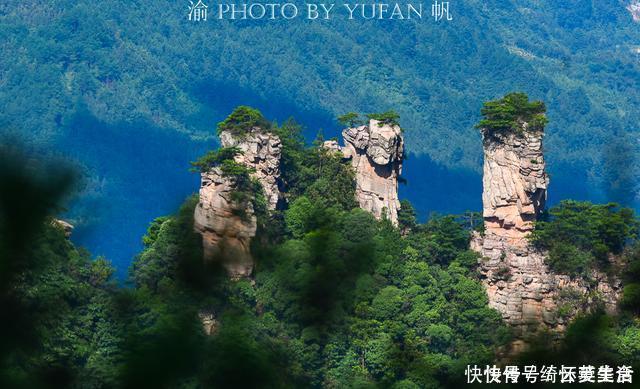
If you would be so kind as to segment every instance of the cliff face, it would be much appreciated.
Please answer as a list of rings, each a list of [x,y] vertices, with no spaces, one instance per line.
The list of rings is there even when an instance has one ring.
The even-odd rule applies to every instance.
[[[257,227],[257,222],[252,203],[234,201],[233,196],[236,186],[233,178],[224,176],[220,168],[212,168],[211,170],[201,175],[201,185],[199,193],[199,201],[194,212],[194,229],[202,235],[205,260],[214,260],[219,261],[232,278],[237,278],[249,276],[253,268],[253,261],[250,251],[251,240],[255,235]]]
[[[274,210],[277,206],[282,197],[278,184],[280,177],[280,163],[282,148],[281,142],[279,137],[271,133],[262,131],[261,129],[256,127],[242,139],[237,139],[229,131],[222,131],[220,134],[220,140],[223,147],[238,147],[243,153],[235,157],[236,162],[243,164],[256,170],[253,176],[259,180],[263,188],[267,204],[268,210]]]
[[[202,235],[205,260],[215,260],[220,262],[232,278],[246,277],[251,275],[254,264],[250,249],[251,240],[256,234],[257,220],[251,199],[240,201],[233,197],[237,187],[235,178],[224,175],[220,168],[215,167],[201,174],[201,184],[199,194],[199,202],[196,207],[194,217],[194,229]],[[275,209],[281,196],[278,186],[280,171],[281,144],[278,137],[270,133],[264,132],[258,128],[254,129],[242,139],[237,139],[224,130],[220,136],[222,145],[226,147],[237,146],[244,154],[235,156],[235,161],[256,170],[251,175],[261,182],[269,210]]]
[[[71,236],[74,229],[74,226],[68,222],[60,219],[53,219],[52,224],[53,225],[59,228],[63,231],[66,238],[69,239]]]
[[[401,173],[404,148],[403,143],[403,136],[399,126],[384,124],[371,119],[368,125],[342,130],[345,146],[341,148],[334,141],[324,142],[327,148],[341,151],[345,157],[350,159],[356,175],[356,198],[361,208],[370,212],[379,219],[385,214],[397,226],[397,216],[400,205],[398,197],[398,178]]]
[[[488,294],[490,306],[498,310],[506,322],[513,326],[517,337],[524,339],[542,327],[558,334],[563,331],[568,321],[578,313],[592,307],[597,301],[603,303],[608,310],[614,310],[619,293],[619,283],[611,283],[603,274],[593,271],[591,275],[592,283],[580,278],[572,279],[567,275],[554,274],[545,263],[545,253],[536,250],[530,246],[527,237],[545,204],[549,180],[545,170],[542,145],[542,133],[524,132],[520,134],[490,136],[483,132],[484,160],[483,193],[483,214],[485,226],[484,237],[477,234],[473,237],[472,248],[484,256],[480,264],[480,271]]]
[[[533,133],[525,132],[521,135],[511,134],[495,138],[491,136],[483,135],[484,156],[483,179],[483,214],[487,235],[494,235],[507,240],[511,246],[526,246],[526,236],[533,228],[533,223],[544,208],[547,194],[548,177],[545,171],[545,164],[542,149],[542,133]]]

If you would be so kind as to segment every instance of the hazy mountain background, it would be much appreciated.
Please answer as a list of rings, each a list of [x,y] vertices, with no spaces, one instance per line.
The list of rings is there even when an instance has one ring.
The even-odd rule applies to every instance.
[[[212,18],[201,24],[187,21],[188,0],[141,2],[4,0],[0,6],[0,127],[3,133],[19,135],[34,152],[69,158],[83,168],[84,185],[70,202],[67,217],[77,225],[73,240],[114,261],[123,276],[147,225],[154,217],[171,212],[191,193],[197,190],[198,177],[188,172],[188,162],[215,145],[214,126],[239,103],[257,106],[267,117],[281,121],[292,116],[305,125],[310,140],[323,128],[326,137],[338,134],[335,115],[348,111],[371,112],[393,109],[400,113],[410,155],[403,172],[409,183],[402,190],[402,197],[411,199],[424,219],[432,212],[448,213],[481,208],[481,139],[474,127],[482,102],[517,89],[547,103],[550,122],[545,141],[551,179],[550,195],[553,202],[568,197],[598,201],[614,200],[638,208],[637,191],[640,109],[640,24],[634,22],[626,1],[614,0],[488,0],[449,1],[453,21],[436,23],[428,17],[431,3],[424,2],[425,19],[408,21],[349,21],[337,15],[333,20],[219,21]]]

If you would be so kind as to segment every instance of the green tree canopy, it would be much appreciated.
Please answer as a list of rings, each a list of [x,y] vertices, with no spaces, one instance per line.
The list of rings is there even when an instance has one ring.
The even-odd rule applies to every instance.
[[[632,209],[619,207],[616,203],[598,204],[570,200],[566,200],[551,208],[535,225],[535,229],[531,235],[531,240],[536,247],[549,251],[549,264],[558,271],[574,275],[584,273],[593,265],[607,266],[609,254],[621,254],[626,245],[637,238],[638,230],[638,223]]]
[[[264,130],[267,130],[271,128],[271,123],[266,119],[264,117],[260,111],[254,108],[246,106],[238,106],[226,119],[219,123],[217,127],[218,134],[224,131],[229,131],[233,135],[237,137],[242,137],[254,127],[258,127]]]
[[[512,132],[518,134],[522,134],[524,130],[531,131],[542,131],[548,121],[545,116],[546,108],[544,103],[540,101],[534,101],[530,102],[528,97],[525,93],[519,92],[514,92],[506,95],[502,98],[497,100],[485,102],[481,110],[483,118],[476,126],[484,131],[491,136]],[[528,124],[524,128],[524,123]]]
[[[385,125],[400,126],[399,122],[400,116],[399,114],[392,110],[380,113],[371,113],[366,115],[367,118],[371,120],[377,120],[380,126]]]
[[[362,119],[361,119],[359,114],[355,112],[349,112],[342,115],[338,116],[337,121],[342,125],[350,128],[355,127],[361,124],[362,124]]]

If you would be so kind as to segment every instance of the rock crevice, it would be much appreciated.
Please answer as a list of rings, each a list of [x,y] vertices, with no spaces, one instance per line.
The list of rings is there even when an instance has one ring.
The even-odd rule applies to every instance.
[[[219,134],[222,147],[237,147],[242,152],[235,157],[235,161],[255,170],[253,177],[257,179],[261,183],[267,203],[267,207],[270,211],[276,209],[283,197],[279,186],[280,178],[280,163],[282,151],[282,146],[280,138],[276,135],[265,131],[255,126],[248,134],[241,138],[235,137],[228,131],[223,131]]]
[[[526,235],[533,230],[533,224],[545,206],[549,180],[545,170],[545,163],[542,148],[542,132],[533,133],[525,132],[521,134],[512,133],[507,135],[493,136],[483,135],[484,156],[483,177],[483,215],[487,234],[499,236],[508,240],[513,246],[527,246]]]

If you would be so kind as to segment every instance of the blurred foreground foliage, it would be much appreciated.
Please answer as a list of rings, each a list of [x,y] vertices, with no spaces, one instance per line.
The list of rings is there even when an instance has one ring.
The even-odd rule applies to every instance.
[[[466,364],[491,365],[512,339],[498,312],[490,308],[476,269],[478,255],[469,250],[470,232],[478,227],[455,216],[435,216],[425,223],[418,223],[409,204],[405,201],[399,228],[384,220],[377,221],[355,204],[353,173],[348,163],[318,145],[305,146],[297,123],[290,121],[271,129],[283,137],[283,178],[289,206],[265,216],[251,248],[257,263],[253,279],[231,281],[215,263],[203,263],[200,238],[193,230],[193,212],[198,197],[188,198],[176,214],[155,219],[143,238],[144,248],[132,264],[129,285],[121,288],[114,283],[110,263],[73,246],[52,219],[74,177],[63,170],[50,170],[3,148],[0,166],[0,255],[2,270],[0,303],[3,314],[0,368],[0,387],[71,387],[270,388],[303,387],[422,388],[459,387],[465,380],[463,372]],[[610,316],[598,312],[580,319],[568,329],[566,340],[551,353],[544,340],[522,359],[548,363],[567,361],[637,363],[640,359],[640,325],[636,315],[640,305],[640,251],[633,241],[636,217],[610,205],[600,206],[583,203],[564,203],[550,212],[553,217],[539,226],[538,243],[552,245],[556,241],[587,250],[582,241],[606,245],[607,256],[619,257],[626,286],[620,315]],[[568,226],[575,230],[565,236]]]

